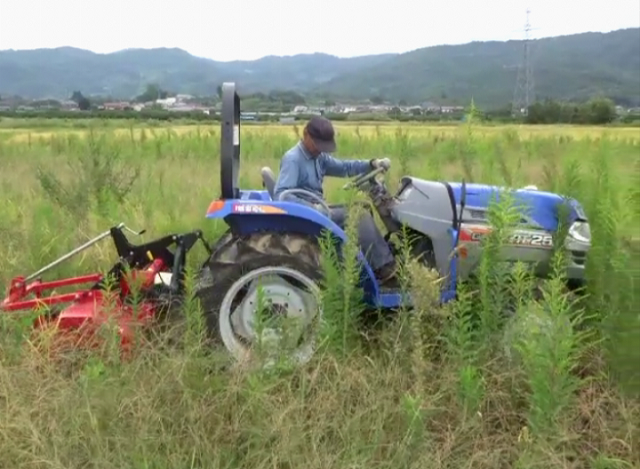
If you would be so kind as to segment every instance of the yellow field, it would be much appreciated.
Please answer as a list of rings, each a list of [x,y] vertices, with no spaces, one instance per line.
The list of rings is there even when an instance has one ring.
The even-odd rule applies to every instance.
[[[617,139],[631,140],[640,142],[640,127],[606,127],[559,125],[549,126],[521,125],[476,125],[473,132],[481,136],[494,136],[506,133],[517,133],[520,139],[529,139],[539,137],[566,137],[576,139],[607,137]],[[338,133],[358,132],[363,136],[384,135],[393,134],[400,128],[409,135],[426,138],[448,137],[467,131],[465,124],[436,125],[389,122],[377,123],[339,122],[334,124]],[[109,131],[119,135],[139,135],[144,132],[151,136],[169,131],[176,135],[217,132],[220,124],[213,125],[163,125],[151,128],[145,128],[137,125],[131,128],[123,127],[108,128]],[[82,136],[88,133],[87,129],[76,129],[72,128],[46,129],[0,129],[0,134],[14,142],[27,141],[31,138],[35,139],[66,135]],[[301,129],[304,123],[294,126],[290,124],[265,124],[245,123],[242,128],[242,132],[266,136],[284,135],[296,132],[296,128]],[[94,130],[101,131],[100,127]]]

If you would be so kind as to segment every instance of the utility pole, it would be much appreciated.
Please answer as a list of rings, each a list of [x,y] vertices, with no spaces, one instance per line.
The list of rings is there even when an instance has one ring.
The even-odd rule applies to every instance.
[[[517,73],[517,79],[512,106],[512,116],[527,115],[529,106],[535,101],[534,81],[531,51],[531,33],[532,29],[530,21],[530,10],[526,9],[526,21],[524,30],[525,34],[524,45],[523,58]]]

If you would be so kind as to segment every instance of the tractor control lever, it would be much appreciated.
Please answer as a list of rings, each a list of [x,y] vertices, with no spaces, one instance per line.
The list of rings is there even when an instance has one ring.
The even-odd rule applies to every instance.
[[[139,236],[144,234],[145,232],[146,234],[146,229],[143,229],[139,231],[136,231],[130,228],[123,224],[121,224],[117,226],[135,235]]]
[[[363,183],[372,179],[382,172],[386,172],[386,169],[381,167],[382,168],[376,168],[369,172],[359,176],[346,183],[343,187],[343,189],[348,189],[354,187],[360,187]]]

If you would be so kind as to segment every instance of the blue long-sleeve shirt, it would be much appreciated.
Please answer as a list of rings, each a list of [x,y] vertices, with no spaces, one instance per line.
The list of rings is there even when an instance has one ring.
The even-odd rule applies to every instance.
[[[303,189],[314,193],[324,199],[322,184],[324,176],[341,177],[354,177],[372,171],[370,160],[343,160],[337,159],[324,152],[314,159],[300,141],[298,144],[286,152],[281,161],[279,172],[274,191],[274,199],[278,200],[279,194],[288,189]],[[293,194],[285,196],[285,200],[292,201],[317,203],[312,199]]]

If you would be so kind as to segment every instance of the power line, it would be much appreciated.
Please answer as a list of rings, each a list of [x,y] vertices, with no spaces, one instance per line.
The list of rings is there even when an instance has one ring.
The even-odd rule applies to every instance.
[[[531,33],[532,29],[530,19],[530,10],[526,9],[526,22],[524,28],[525,37],[523,47],[524,48],[522,62],[518,68],[517,77],[512,106],[512,113],[514,116],[519,115],[527,115],[529,106],[535,101],[535,89],[531,50]]]

